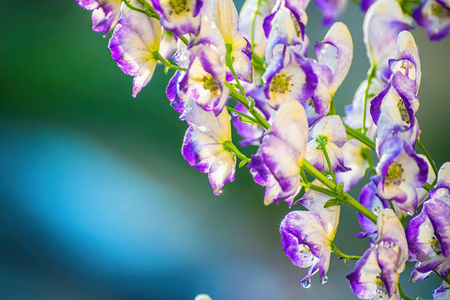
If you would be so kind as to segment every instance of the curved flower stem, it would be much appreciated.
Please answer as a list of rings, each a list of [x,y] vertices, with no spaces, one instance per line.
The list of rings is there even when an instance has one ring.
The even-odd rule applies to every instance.
[[[241,160],[241,164],[240,162],[239,167],[241,167],[247,163],[251,161],[251,159],[247,157],[237,149],[237,148],[231,141],[227,141],[223,143],[223,148],[224,146],[225,150],[235,153],[235,155]]]
[[[249,116],[242,112],[231,107],[227,106],[227,108],[228,110],[233,112],[247,119],[253,123],[259,124],[258,123],[258,121],[252,117]]]
[[[269,129],[270,125],[269,124],[262,115],[257,112],[254,108],[250,106],[246,98],[238,92],[236,90],[231,84],[226,81],[224,83],[229,89],[229,93],[231,98],[233,98],[244,105],[244,106],[253,116],[257,121],[258,125],[259,124],[266,129]]]
[[[326,188],[318,186],[313,184],[309,184],[308,187],[313,190],[315,190],[322,193],[332,197],[338,197],[338,195],[334,192]]]
[[[375,150],[375,142],[364,134],[352,128],[344,123],[345,128],[347,132],[347,134],[355,138],[372,149]]]
[[[377,218],[374,214],[352,197],[348,194],[342,190],[342,186],[335,183],[331,181],[325,176],[320,172],[305,159],[303,161],[303,168],[310,174],[317,179],[328,188],[332,191],[335,192],[338,197],[343,203],[348,205],[352,207],[365,216],[374,223],[377,224]]]
[[[256,22],[256,18],[259,14],[260,16],[259,10],[262,0],[258,0],[255,8],[255,12],[253,18],[251,28],[251,46],[252,50],[256,45],[254,42],[255,28]]]
[[[232,73],[233,76],[236,82],[236,84],[241,94],[246,98],[246,95],[245,90],[242,86],[236,73],[233,66],[233,60],[235,60],[231,57],[232,47],[233,49],[232,44],[226,44],[226,64]]]
[[[158,51],[154,51],[156,52],[153,52],[153,57],[158,60],[166,66],[166,68],[172,69],[176,70],[187,71],[187,69],[182,67],[180,67],[176,65],[171,64],[168,60],[163,57]]]
[[[344,259],[344,262],[347,266],[349,260],[358,260],[362,257],[361,256],[351,255],[347,255],[340,251],[337,247],[333,241],[331,241],[331,248],[334,253],[339,256],[339,259]]]
[[[375,66],[371,66],[368,72],[367,79],[367,85],[365,90],[364,99],[363,123],[362,126],[363,131],[364,135],[367,131],[366,124],[366,117],[367,103],[368,95],[372,79],[375,77],[376,68]]]
[[[398,288],[401,299],[408,300],[414,300],[414,299],[409,297],[405,295],[401,287],[400,283],[398,283]]]
[[[331,176],[334,182],[336,183],[336,177],[333,171],[333,170],[329,156],[326,149],[327,139],[325,136],[320,136],[320,135],[316,137],[316,141],[320,144],[320,148],[322,151],[324,155],[327,162],[328,168]]]
[[[419,137],[416,142],[417,146],[418,145],[422,152],[427,158],[432,167],[435,173],[437,177],[438,172],[437,166],[436,165],[434,161],[431,157],[429,153],[421,142]],[[438,178],[436,177],[433,183],[433,185],[436,183],[437,179]]]

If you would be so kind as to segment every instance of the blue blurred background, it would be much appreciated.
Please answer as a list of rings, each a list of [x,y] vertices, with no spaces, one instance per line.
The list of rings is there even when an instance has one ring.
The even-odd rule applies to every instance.
[[[0,12],[0,100],[0,299],[193,299],[198,293],[208,293],[215,299],[355,299],[344,276],[353,270],[354,261],[347,267],[333,255],[327,285],[321,286],[316,275],[310,289],[303,289],[298,281],[307,271],[293,266],[282,250],[278,230],[279,222],[289,210],[286,204],[263,206],[263,189],[254,183],[247,168],[237,170],[236,182],[227,184],[219,198],[213,195],[205,175],[190,167],[181,156],[180,149],[186,126],[170,106],[165,95],[165,87],[169,78],[159,67],[152,81],[135,100],[131,96],[131,77],[124,75],[110,57],[106,39],[91,31],[91,13],[80,8],[75,1],[50,1],[5,2]],[[439,165],[450,157],[450,100],[448,95],[450,62],[450,38],[438,43],[429,42],[423,29],[414,31],[422,56],[423,79],[420,94],[421,105],[418,116],[423,133],[422,140]],[[350,103],[357,86],[364,79],[368,66],[362,39],[362,14],[352,2],[341,19],[348,25],[354,38],[355,54],[351,72],[336,95],[337,109],[342,115],[344,106]],[[355,212],[344,206],[336,242],[344,252],[361,255],[368,245],[368,240],[358,240],[353,233],[360,230]],[[401,278],[405,291],[412,297],[431,297],[431,290],[440,286],[440,281],[433,277],[424,283],[408,284],[410,265]],[[327,29],[321,26],[321,15],[311,3],[307,31],[312,44],[322,39]],[[257,149],[251,147],[244,150],[249,155]]]

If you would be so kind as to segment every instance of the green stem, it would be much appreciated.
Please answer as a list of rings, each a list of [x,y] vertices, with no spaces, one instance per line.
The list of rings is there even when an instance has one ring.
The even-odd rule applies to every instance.
[[[227,108],[228,110],[233,112],[247,119],[253,123],[258,123],[258,121],[254,118],[249,116],[242,112],[231,107],[227,106]]]
[[[362,143],[375,150],[375,142],[369,138],[364,134],[352,128],[344,123],[345,128],[347,132],[347,134],[353,137],[362,142]]]
[[[367,131],[366,124],[366,117],[367,103],[368,95],[372,79],[375,77],[375,73],[376,69],[375,66],[371,66],[371,67],[368,72],[367,79],[367,83],[364,96],[364,102],[363,121],[362,127],[364,135]]]
[[[448,277],[444,277],[439,274],[436,270],[433,270],[434,273],[444,281],[448,284],[450,285],[450,274]]]
[[[327,116],[332,115],[336,115],[336,109],[334,101],[334,99],[332,99],[330,103],[330,109],[327,115]]]
[[[344,203],[352,207],[365,216],[374,223],[377,224],[377,217],[370,211],[347,193],[342,191],[338,191],[338,185],[331,181],[313,166],[305,159],[303,161],[303,168],[310,174],[331,190],[335,192],[342,201]]]
[[[419,147],[424,155],[426,156],[432,167],[434,171],[436,176],[437,176],[438,172],[437,167],[435,163],[431,157],[429,153],[421,142],[420,139],[421,138],[418,138],[416,143]],[[433,185],[436,183],[437,177],[436,178],[433,183]]]
[[[401,287],[400,283],[398,283],[398,287],[399,293],[401,298],[405,300],[414,300],[414,299],[409,297],[405,295]]]
[[[242,96],[246,99],[246,95],[245,90],[242,86],[236,73],[233,66],[233,60],[234,60],[231,56],[232,48],[232,44],[226,44],[226,64],[232,73],[233,76],[236,82],[236,84]]]
[[[187,69],[182,67],[180,67],[176,65],[171,64],[168,60],[163,57],[158,51],[154,51],[156,52],[153,52],[153,57],[158,60],[162,63],[168,68],[177,70],[186,71],[187,71]]]
[[[250,107],[246,98],[238,92],[235,89],[231,84],[226,81],[224,83],[229,89],[229,94],[231,98],[233,98],[244,105],[244,106],[253,116],[257,121],[258,125],[259,124],[266,129],[269,129],[270,125],[269,124],[262,115],[257,112],[253,107]]]
[[[339,197],[336,193],[326,188],[322,187],[312,184],[310,184],[309,187],[310,189],[315,190],[322,193],[335,198]]]
[[[237,148],[232,142],[233,141],[227,141],[223,143],[225,150],[235,153],[236,156],[242,161],[246,162],[250,162],[251,160],[251,159],[246,157],[243,153],[240,152]]]
[[[251,45],[252,51],[256,45],[254,42],[255,28],[256,22],[256,18],[259,13],[259,10],[261,3],[262,0],[258,0],[257,4],[255,8],[255,11],[254,16],[252,21],[251,34]]]
[[[336,182],[336,177],[333,170],[329,156],[326,149],[327,139],[326,137],[320,135],[316,137],[316,141],[320,144],[320,147],[324,155],[327,162],[328,167],[331,177],[332,175],[333,182],[337,183]]]
[[[345,264],[348,265],[348,261],[351,260],[359,260],[361,257],[362,256],[350,255],[345,254],[339,250],[333,241],[331,241],[331,248],[333,252],[341,258],[345,260]]]

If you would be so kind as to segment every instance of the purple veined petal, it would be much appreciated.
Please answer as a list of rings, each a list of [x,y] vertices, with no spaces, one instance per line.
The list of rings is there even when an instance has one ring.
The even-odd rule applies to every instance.
[[[448,289],[449,285],[444,281],[443,281],[441,286],[437,289],[433,291],[433,299],[450,299],[450,289]]]
[[[320,148],[318,150],[319,144],[317,141],[313,140],[308,143],[305,157],[307,161],[320,171],[329,171],[328,163],[323,152]],[[345,172],[349,170],[344,164],[344,160],[343,155],[341,149],[331,142],[326,145],[327,154],[328,154],[331,166],[334,172]]]
[[[348,141],[342,146],[342,150],[344,161],[344,165],[351,169],[346,172],[340,172],[335,174],[337,179],[337,183],[344,183],[344,191],[348,192],[350,190],[363,178],[364,178],[366,170],[369,166],[367,159],[364,157],[363,152],[366,151],[370,151],[369,147],[363,144],[359,140],[353,139]]]
[[[377,291],[384,292],[384,283],[381,287],[376,283],[380,281],[380,275],[381,271],[378,265],[377,260],[377,246],[371,246],[364,254],[356,263],[354,271],[345,277],[350,281],[351,288],[358,298],[363,299],[376,299],[374,298],[381,295]]]
[[[428,279],[429,275],[433,272],[431,271],[423,273],[420,272],[415,269],[412,270],[409,281],[412,283],[416,283],[415,282]]]
[[[383,141],[394,135],[399,136],[403,140],[407,142],[412,145],[415,145],[418,137],[419,132],[419,128],[417,120],[415,120],[414,125],[410,127],[406,124],[398,107],[398,104],[396,104],[392,101],[386,101],[384,105],[382,105],[381,112],[378,120],[377,141]]]
[[[282,103],[293,101],[303,102],[308,100],[313,96],[317,83],[317,77],[313,71],[312,67],[309,61],[294,53],[292,48],[288,48],[284,58],[281,52],[272,60],[271,65],[266,71],[263,76],[266,81],[267,86],[265,92],[269,105],[276,110]],[[283,61],[278,61],[279,59]]]
[[[305,10],[306,10],[308,5],[309,5],[310,0],[284,0],[284,3],[285,7],[289,9],[292,13],[297,21],[306,25],[307,21],[307,16]]]
[[[298,202],[306,208],[311,212],[317,214],[321,219],[323,223],[323,227],[325,235],[330,241],[334,239],[339,222],[340,206],[333,206],[325,208],[324,206],[328,200],[330,200],[332,197],[316,191],[309,189],[304,195]],[[321,186],[317,179],[312,183]]]
[[[332,70],[333,78],[330,84],[330,90],[333,95],[346,77],[351,65],[353,57],[353,44],[351,35],[346,25],[340,22],[336,22],[328,31],[323,41],[315,45],[315,52],[319,63],[326,65]]]
[[[315,213],[303,211],[292,211],[285,216],[280,225],[280,232],[282,236],[282,243],[283,249],[287,255],[295,265],[302,267],[312,266],[308,275],[303,278],[300,282],[305,282],[318,270],[321,278],[324,278],[328,270],[331,252],[330,240],[325,235],[321,218]],[[305,251],[310,251],[312,255],[305,255]],[[319,260],[314,262],[314,257]]]
[[[449,219],[450,213],[450,205],[447,203],[439,199],[432,198],[424,203],[424,209],[433,227],[435,235],[441,246],[442,254],[446,257],[450,257],[450,223]],[[444,197],[450,198],[447,191],[447,193]]]
[[[208,173],[209,181],[215,195],[220,195],[223,185],[227,182],[234,181],[236,159],[235,155],[224,148],[224,143],[231,140],[231,132],[230,117],[225,108],[216,118],[215,113],[205,111],[200,107],[193,100],[189,99],[185,104],[185,110],[181,118],[189,122],[189,127],[186,133],[183,144],[182,151],[183,156],[189,164],[204,173]]]
[[[217,54],[223,64],[225,63],[225,59],[226,51],[225,43],[223,39],[219,29],[214,22],[203,16],[201,20],[201,24],[199,33],[188,47],[188,48],[192,55],[199,55],[196,53],[202,52],[206,46],[213,49]]]
[[[371,5],[366,14],[363,25],[364,38],[364,42],[366,45],[367,55],[372,65],[378,67],[376,68],[380,71],[387,67],[388,59],[393,58],[397,55],[397,39],[398,35],[401,31],[409,29],[410,27],[406,22],[401,8],[398,2],[394,0],[380,0]]]
[[[403,272],[405,265],[404,261],[400,270],[398,264],[395,258],[399,259],[398,258],[399,254],[398,251],[400,250],[399,247],[390,243],[379,243],[377,251],[377,261],[381,271],[381,279],[385,286],[388,297],[388,299],[392,299],[397,290],[397,288],[399,277],[399,273]]]
[[[173,33],[167,31],[163,31],[163,35],[161,41],[159,51],[162,56],[167,59],[170,59],[174,54],[177,50],[178,46],[178,44],[174,37]]]
[[[200,23],[200,16],[198,16],[204,2],[200,0],[189,0],[178,2],[163,0],[152,0],[152,6],[160,16],[161,25],[168,31],[173,31],[178,36],[189,33],[198,34]]]
[[[416,95],[420,86],[421,78],[421,70],[420,57],[418,49],[414,39],[411,33],[407,31],[403,31],[399,33],[397,42],[399,54],[396,59],[389,60],[389,63],[392,73],[400,72],[412,80],[416,83],[417,90]]]
[[[184,103],[186,102],[187,98],[187,97],[184,93],[180,91],[179,86],[179,81],[181,77],[182,73],[181,71],[176,71],[174,75],[170,80],[166,89],[166,91],[167,97],[175,111],[179,113],[180,114],[182,114],[184,110]]]
[[[92,21],[93,31],[99,33],[103,32],[103,37],[106,37],[107,33],[111,31],[116,25],[119,19],[121,10],[121,0],[77,0],[78,4],[85,9],[89,10],[93,10],[92,17]]]
[[[431,185],[434,181],[436,177],[436,175],[434,172],[434,170],[425,155],[422,154],[418,154],[418,156],[424,160],[427,164],[428,166],[428,170],[427,183]],[[428,199],[429,193],[429,192],[422,188],[417,188],[418,202],[418,206],[422,205],[425,200]]]
[[[269,33],[265,54],[265,58],[268,63],[270,63],[272,58],[273,57],[286,46],[299,46],[296,52],[298,53],[308,46],[304,44],[305,38],[303,29],[304,25],[296,20],[292,15],[290,10],[283,6],[278,8],[276,7],[274,12],[265,19],[270,21],[270,31],[265,33]]]
[[[265,50],[267,42],[267,39],[264,33],[263,24],[264,19],[270,14],[271,10],[275,3],[273,0],[262,1],[258,0],[246,0],[243,5],[240,11],[239,16],[239,30],[248,41],[255,44],[252,49],[254,53],[260,57],[264,57]],[[258,1],[260,4],[258,12],[255,11],[257,7]],[[253,25],[253,20],[255,20],[254,32],[252,35]]]
[[[156,19],[150,18],[141,13],[125,8],[123,12],[122,17],[116,27],[109,43],[109,48],[113,58],[124,73],[135,77],[133,83],[133,97],[135,97],[140,91],[150,80],[153,74],[157,61],[153,56],[153,52],[158,51],[162,32],[161,27]]]
[[[444,38],[449,35],[450,31],[450,17],[449,13],[450,7],[439,1],[427,0],[422,2],[421,6],[413,11],[413,17],[416,22],[420,26],[425,28],[429,37],[433,41],[438,41]]]
[[[233,123],[236,129],[240,136],[241,136],[245,139],[239,142],[241,146],[254,145],[260,145],[265,129],[261,126],[257,124],[244,122],[240,121],[240,117],[237,113],[233,117]],[[244,113],[249,114],[246,108],[239,102],[234,108]],[[258,111],[260,110],[256,108]]]
[[[393,200],[398,207],[410,214],[414,214],[418,204],[417,188],[421,187],[426,183],[428,172],[428,166],[426,162],[416,154],[410,145],[396,136],[392,136],[383,142],[379,148],[379,152],[380,160],[376,168],[377,173],[381,178],[381,182],[378,186],[378,196],[388,200]]]
[[[382,210],[389,207],[389,203],[385,200],[381,200],[376,194],[377,192],[377,188],[374,182],[370,181],[369,183],[364,186],[360,193],[359,202],[377,216],[379,215]],[[364,230],[370,233],[377,231],[377,226],[370,220],[362,214],[358,212],[358,217],[359,223]]]
[[[324,26],[328,26],[336,20],[342,13],[344,11],[348,1],[346,0],[315,0],[316,4],[323,14],[323,24]]]

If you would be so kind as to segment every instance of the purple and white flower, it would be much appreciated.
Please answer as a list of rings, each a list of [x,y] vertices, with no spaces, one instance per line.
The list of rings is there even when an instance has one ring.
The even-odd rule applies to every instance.
[[[363,25],[364,37],[364,42],[366,45],[367,55],[372,65],[376,67],[379,72],[383,72],[388,66],[388,60],[396,56],[397,52],[397,38],[399,33],[404,30],[408,30],[410,26],[406,21],[402,10],[398,2],[394,0],[378,0],[371,5],[366,14]]]
[[[413,11],[413,16],[418,25],[425,28],[430,39],[430,40],[435,41],[441,40],[450,34],[450,5],[449,1],[441,0],[424,0],[420,6]]]
[[[399,299],[398,282],[400,273],[404,271],[405,263],[408,258],[408,246],[402,225],[394,212],[390,209],[384,209],[378,214],[377,227],[378,236],[371,244],[371,246],[358,261],[355,266],[355,270],[350,274],[347,277],[354,292],[359,299]]]
[[[227,102],[229,94],[229,89],[224,83],[226,78],[225,61],[225,49],[224,42],[218,29],[213,23],[205,18],[203,18],[200,33],[190,45],[188,49],[190,60],[188,70],[182,76],[179,81],[180,89],[183,92],[189,97],[195,100],[199,106],[208,111],[213,111],[217,116],[221,113]]]
[[[323,25],[328,26],[336,20],[342,13],[345,9],[347,5],[348,0],[315,0],[315,2],[319,9],[322,11],[323,15]]]
[[[441,299],[445,300],[446,299],[450,299],[450,291],[449,284],[448,284],[444,281],[443,281],[441,286],[437,289],[433,291],[433,299]]]
[[[426,183],[428,175],[428,166],[427,162],[415,153],[411,145],[397,136],[392,136],[384,141],[380,146],[378,150],[380,160],[376,168],[377,174],[382,178],[378,186],[378,196],[383,199],[393,201],[397,207],[411,215],[415,214],[418,204],[418,199],[417,188],[421,188]]]
[[[343,156],[343,163],[349,170],[345,172],[340,172],[335,174],[338,183],[344,183],[344,191],[349,191],[365,176],[367,168],[369,167],[368,159],[368,155],[370,152],[370,148],[358,140],[353,139],[346,142],[341,148]]]
[[[200,172],[208,174],[209,181],[215,195],[220,194],[225,183],[234,181],[235,177],[235,173],[236,157],[234,153],[227,150],[226,143],[231,141],[231,126],[230,121],[231,117],[225,108],[217,117],[213,112],[209,112],[204,110],[192,100],[188,100],[185,104],[185,109],[181,119],[187,121],[189,126],[184,138],[182,149],[182,155],[191,166],[197,168]]]
[[[116,25],[119,19],[121,11],[121,0],[77,0],[78,4],[85,9],[93,11],[92,15],[92,19],[93,31],[96,32],[103,33],[104,38]]]
[[[160,16],[161,25],[167,30],[172,31],[178,36],[189,33],[198,34],[200,23],[201,14],[200,13],[201,10],[206,12],[210,9],[204,5],[204,1],[200,0],[151,0],[153,8]]]
[[[410,281],[414,281],[426,279],[430,273],[434,270],[439,273],[442,277],[447,277],[450,272],[450,195],[448,189],[442,188],[436,191],[431,199],[424,202],[422,212],[411,220],[406,232],[410,253],[413,258],[418,261],[412,274]]]
[[[309,284],[311,276],[318,272],[322,283],[326,281],[326,274],[329,267],[331,251],[331,243],[333,242],[339,222],[340,206],[333,206],[324,208],[325,203],[332,197],[310,189],[299,202],[310,211],[293,211],[287,214],[280,224],[280,230],[283,250],[293,263],[302,268],[310,268],[307,275],[300,280],[301,283]]]
[[[156,19],[147,17],[146,15],[132,10],[128,8],[124,8],[121,18],[115,29],[112,37],[109,43],[109,47],[113,58],[124,73],[134,77],[133,84],[133,90],[132,94],[135,98],[139,92],[145,87],[152,77],[158,60],[153,53],[158,52],[160,44],[162,32],[161,26]]]
[[[259,148],[256,154],[252,156],[252,160],[249,166],[251,172],[256,182],[261,185],[266,186],[265,198],[264,203],[267,205],[274,202],[279,203],[283,198],[291,206],[295,197],[300,191],[300,172],[306,150],[306,146],[308,138],[308,125],[306,115],[302,105],[295,101],[290,101],[281,104],[273,119],[273,123],[263,140],[262,144]]]
[[[247,82],[252,82],[251,48],[250,44],[238,30],[238,14],[235,6],[233,0],[214,0],[212,3],[212,12],[211,19],[215,22],[221,33],[225,43],[231,49],[230,56],[232,60],[232,64],[238,78]],[[232,72],[228,71],[227,76],[227,80],[232,81],[234,78]]]
[[[283,51],[278,52],[272,59],[263,75],[263,79],[265,80],[267,86],[265,92],[268,104],[275,110],[283,103],[290,101],[302,102],[306,102],[312,97],[317,86],[317,77],[313,70],[311,62],[300,54],[296,53],[294,48],[290,47],[284,47]]]
[[[344,172],[349,169],[345,166],[341,148],[347,140],[347,133],[340,117],[336,115],[327,116],[319,120],[312,128],[309,133],[310,139],[307,146],[305,158],[319,171],[330,171],[327,162],[325,155],[320,146],[318,139],[318,137],[326,141],[325,147],[330,161],[331,167],[334,172]]]

